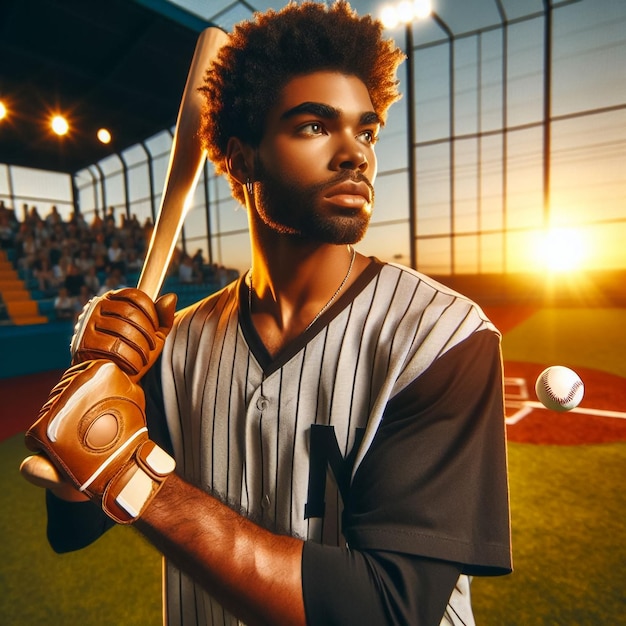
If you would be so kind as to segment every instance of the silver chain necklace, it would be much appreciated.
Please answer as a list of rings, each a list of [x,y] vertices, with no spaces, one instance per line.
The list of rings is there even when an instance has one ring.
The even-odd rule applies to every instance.
[[[346,274],[338,288],[331,297],[307,326],[305,332],[311,327],[332,304],[336,299],[346,284],[351,274],[356,256],[356,250],[350,245],[351,253],[351,257],[349,266]],[[249,273],[248,292],[248,302],[250,315],[252,315],[252,307],[253,281],[252,272],[251,269]]]

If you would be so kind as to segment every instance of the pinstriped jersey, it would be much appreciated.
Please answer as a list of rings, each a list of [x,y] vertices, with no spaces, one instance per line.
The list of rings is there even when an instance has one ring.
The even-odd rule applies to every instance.
[[[368,462],[391,404],[404,405],[403,395],[416,394],[416,384],[433,365],[474,337],[489,335],[498,344],[499,334],[475,303],[411,269],[374,260],[351,286],[315,323],[274,357],[266,351],[252,325],[245,282],[241,278],[219,292],[180,312],[163,351],[161,373],[165,416],[179,473],[188,481],[212,493],[269,530],[331,545],[346,545],[342,524],[343,503],[359,500],[350,491],[356,483],[370,483],[368,476],[385,477],[388,467],[371,468]],[[228,614],[197,585],[168,562],[165,587],[168,624],[238,624],[237,620]],[[468,579],[464,574],[451,598],[444,623],[472,623]],[[408,551],[446,559],[450,537],[428,538],[422,553],[421,538]],[[382,549],[394,547],[394,533],[383,530]],[[365,530],[362,539],[371,547],[377,534]],[[397,550],[407,550],[406,533]],[[412,469],[411,458],[388,462],[405,463]],[[420,472],[398,466],[401,473]],[[358,528],[352,535],[358,545]],[[466,541],[457,541],[463,552]]]

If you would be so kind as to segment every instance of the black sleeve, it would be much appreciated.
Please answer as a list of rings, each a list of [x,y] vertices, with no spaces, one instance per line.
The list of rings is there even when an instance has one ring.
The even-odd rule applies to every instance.
[[[462,569],[458,564],[409,555],[378,551],[361,552],[305,542],[302,565],[303,591],[306,616],[308,626],[372,626],[385,625],[438,626],[446,609],[447,603]]]
[[[146,417],[148,430],[150,439],[170,454],[173,454],[173,448],[169,431],[167,427],[161,381],[161,367],[162,359],[160,355],[153,367],[149,370],[140,383],[144,391],[146,406]]]
[[[63,553],[78,550],[90,545],[115,524],[97,505],[89,501],[81,502],[69,502],[56,497],[50,491],[46,491],[47,523],[47,536],[49,544],[56,553]]]
[[[354,475],[353,481],[344,499],[343,532],[350,547],[345,549],[305,543],[302,568],[305,609],[309,625],[396,624],[439,625],[460,574],[502,574],[511,571],[507,470],[501,358],[498,335],[487,330],[475,334],[436,360],[423,374],[389,402],[375,438]]]
[[[441,356],[422,374],[388,403],[383,418],[371,445],[357,469],[344,504],[343,533],[351,549],[363,551],[375,550],[408,554],[463,564],[464,575],[501,575],[511,572],[509,508],[502,370],[499,337],[489,330],[476,333]]]

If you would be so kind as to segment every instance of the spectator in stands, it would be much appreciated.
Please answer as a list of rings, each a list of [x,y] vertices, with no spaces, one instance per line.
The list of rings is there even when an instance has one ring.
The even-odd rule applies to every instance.
[[[199,276],[203,276],[203,270],[205,263],[202,249],[198,248],[192,257],[195,269]]]
[[[6,206],[4,200],[0,200],[0,215],[2,222],[7,224],[11,231],[12,235],[12,242],[15,243],[16,236],[19,230],[20,225],[16,217],[14,210]]]
[[[85,286],[88,288],[91,295],[95,295],[98,294],[101,288],[101,283],[96,270],[96,266],[94,265],[86,272],[85,277]]]
[[[57,320],[74,320],[76,313],[76,303],[75,299],[69,295],[66,287],[60,287],[54,302],[55,315]]]
[[[63,255],[61,243],[63,236],[62,228],[58,227],[57,226],[57,230],[51,234],[47,242],[47,249],[51,265],[54,266],[59,265],[60,262]],[[60,238],[58,237],[60,232]]]
[[[128,238],[131,232],[132,228],[130,221],[123,212],[120,216],[120,224],[117,229],[117,236],[124,241]]]
[[[44,242],[50,237],[51,231],[47,227],[44,221],[40,218],[35,221],[34,226],[32,232],[38,246],[44,245]]]
[[[29,270],[36,257],[37,251],[36,244],[26,224],[23,221],[20,225],[15,237],[16,262],[19,269],[25,270]],[[32,250],[29,250],[30,244],[32,241]]]
[[[49,256],[45,250],[42,250],[37,253],[37,257],[30,267],[33,273],[33,277],[37,279],[39,290],[45,294],[49,294],[56,291],[58,289],[60,282],[58,273],[54,269],[49,260]]]
[[[68,223],[72,225],[76,228],[76,232],[77,232],[81,238],[82,234],[89,231],[89,226],[86,221],[84,216],[81,212],[77,211],[72,211],[69,218]]]
[[[84,307],[91,299],[95,294],[91,292],[87,285],[82,285],[79,295],[75,299],[74,307],[75,315],[75,320],[77,319]]]
[[[93,243],[92,241],[91,253],[96,260],[100,256],[107,257],[108,248],[105,242],[104,232],[100,231],[96,233]]]
[[[99,254],[95,256],[94,264],[96,271],[99,275],[105,275],[108,273],[109,267],[107,256],[102,254]]]
[[[127,286],[119,270],[114,268],[109,274],[106,279],[104,285],[99,289],[98,295],[102,295],[108,291],[113,290],[120,289]]]
[[[34,227],[37,222],[41,221],[41,216],[39,215],[37,207],[33,205],[29,210],[27,202],[23,204],[24,221],[32,227]]]
[[[97,232],[102,230],[104,224],[102,218],[101,218],[99,209],[95,207],[94,212],[92,220],[90,224],[90,228],[92,232]]]
[[[70,262],[67,267],[63,285],[67,290],[68,294],[72,297],[77,297],[80,295],[81,289],[85,284],[85,280],[84,276],[74,262]]]
[[[81,244],[79,229],[75,223],[67,223],[65,231],[65,236],[62,241],[62,246],[64,246],[72,257],[79,253]]]
[[[144,223],[143,228],[143,235],[147,246],[151,242],[152,234],[154,229],[154,225],[153,221],[151,217],[147,217]]]
[[[115,207],[113,206],[109,206],[104,219],[105,225],[107,227],[111,227],[115,228],[116,224]]]
[[[111,244],[107,251],[108,262],[110,270],[111,271],[116,269],[120,271],[121,275],[125,275],[126,271],[126,254],[120,243],[119,239],[116,237],[111,240]]]
[[[50,231],[54,230],[55,226],[62,223],[62,218],[58,211],[57,205],[52,205],[50,210],[44,219],[47,226]]]
[[[75,257],[74,262],[79,270],[83,275],[87,275],[91,268],[95,266],[95,262],[94,258],[90,255],[89,248],[83,244],[77,256]]]
[[[0,249],[8,249],[13,247],[15,240],[15,234],[12,226],[9,220],[9,216],[4,212],[0,212]]]
[[[198,274],[192,258],[186,252],[182,252],[179,262],[178,269],[178,277],[180,282],[186,284],[201,283],[201,275]]]
[[[111,220],[106,220],[103,231],[104,238],[104,242],[108,249],[111,244],[113,239],[118,237],[118,231],[115,225]]]
[[[64,281],[68,268],[73,262],[73,255],[69,245],[63,245],[61,249],[61,255],[57,264],[54,265],[53,268],[58,279],[60,283]]]
[[[4,214],[5,215],[7,216],[10,222],[15,222],[16,220],[14,211],[8,207],[6,205],[4,200],[0,200],[0,215]]]
[[[132,231],[135,236],[141,232],[142,228],[140,223],[136,214],[133,213],[129,221],[129,225]]]
[[[126,271],[129,273],[133,273],[140,272],[143,266],[143,260],[140,256],[135,248],[129,248],[126,253]]]
[[[23,205],[23,220],[18,222],[14,212],[6,207],[4,202],[0,200],[0,247],[14,247],[17,267],[24,272],[27,280],[35,279],[37,287],[46,298],[55,298],[62,287],[66,289],[68,297],[83,301],[88,297],[126,286],[130,282],[135,283],[135,275],[141,272],[154,225],[149,216],[142,225],[135,214],[128,218],[124,214],[118,228],[115,218],[115,208],[110,206],[106,214],[97,208],[93,212],[93,218],[89,224],[81,212],[71,212],[65,221],[55,204],[51,206],[45,218],[41,217],[36,206]],[[167,275],[178,277],[182,283],[209,283],[215,286],[228,282],[230,274],[225,268],[205,265],[202,249],[198,249],[191,258],[177,247]],[[13,231],[13,238],[11,241],[7,220]],[[126,272],[132,272],[132,279]]]

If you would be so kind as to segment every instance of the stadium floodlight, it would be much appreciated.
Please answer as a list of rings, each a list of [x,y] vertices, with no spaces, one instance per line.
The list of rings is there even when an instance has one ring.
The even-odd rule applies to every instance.
[[[69,130],[69,125],[67,121],[63,116],[59,115],[55,115],[51,121],[51,127],[54,133],[60,136],[67,134]]]

